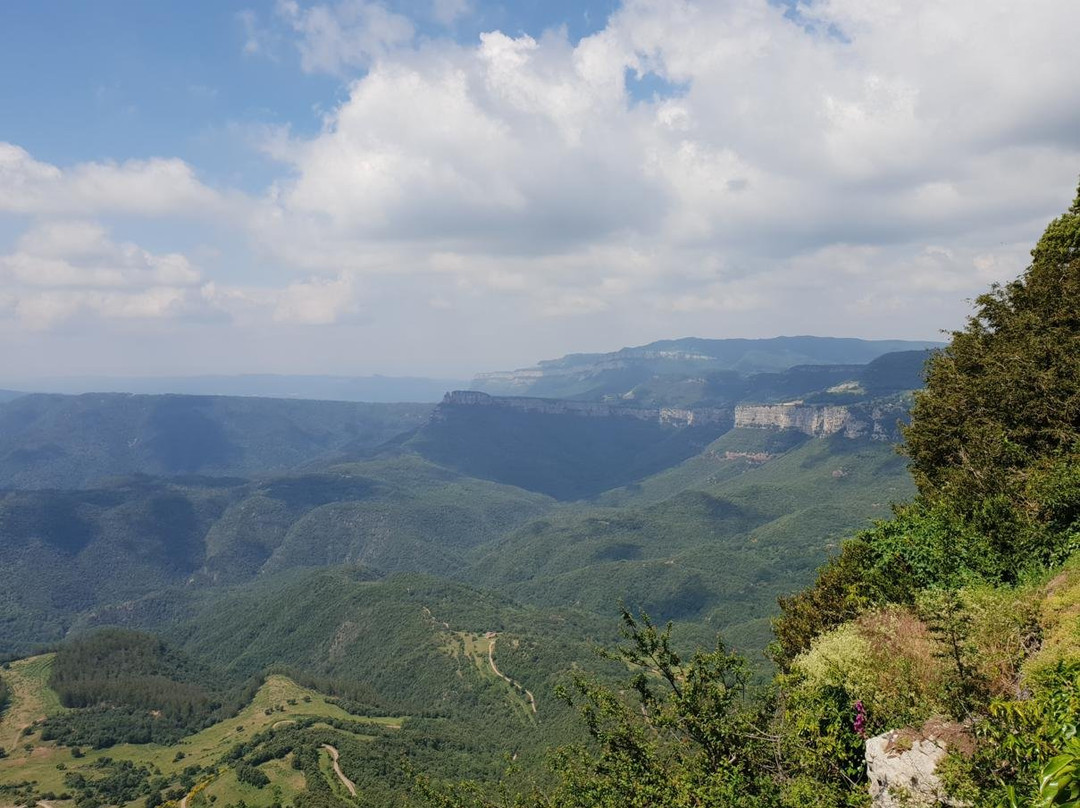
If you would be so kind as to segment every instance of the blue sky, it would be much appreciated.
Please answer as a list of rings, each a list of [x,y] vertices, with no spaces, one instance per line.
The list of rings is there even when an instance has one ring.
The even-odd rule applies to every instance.
[[[0,380],[31,375],[275,372],[427,374],[453,376],[674,336],[770,336],[783,333],[929,338],[962,322],[969,300],[988,284],[1016,276],[1042,226],[1071,200],[1080,168],[1080,81],[1071,34],[1080,24],[1080,5],[1070,0],[1036,0],[1021,7],[1003,0],[810,0],[797,6],[760,0],[616,0],[494,3],[481,0],[67,1],[9,0],[0,12],[0,338],[11,348],[0,359]]]
[[[49,0],[15,0],[5,4],[0,32],[0,73],[10,78],[0,83],[4,137],[14,142],[34,144],[35,157],[54,163],[174,155],[196,164],[208,179],[259,190],[271,174],[244,142],[245,127],[289,124],[297,134],[318,132],[322,113],[341,101],[344,95],[340,77],[302,72],[297,53],[274,12],[275,4],[225,0],[132,3],[128,0]],[[602,28],[616,3],[543,0],[475,4],[447,25],[434,18],[431,2],[408,0],[386,5],[416,21],[419,35],[473,42],[482,31],[496,29],[539,36],[547,29],[564,27],[573,42]],[[267,38],[263,54],[245,53],[244,46],[250,35],[244,19],[252,19]]]

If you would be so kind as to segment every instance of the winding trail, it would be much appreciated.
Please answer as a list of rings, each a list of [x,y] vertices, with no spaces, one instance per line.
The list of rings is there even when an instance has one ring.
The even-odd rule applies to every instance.
[[[521,685],[500,671],[497,667],[494,658],[494,651],[497,638],[493,637],[490,640],[488,652],[490,667],[495,674],[511,685],[511,687],[521,692],[527,697],[533,714],[537,714],[537,709],[535,699],[532,693]]]
[[[353,797],[357,797],[357,790],[355,785],[343,772],[339,763],[339,750],[330,744],[322,744],[323,748],[328,751],[331,756],[333,768],[340,781],[347,789]]]

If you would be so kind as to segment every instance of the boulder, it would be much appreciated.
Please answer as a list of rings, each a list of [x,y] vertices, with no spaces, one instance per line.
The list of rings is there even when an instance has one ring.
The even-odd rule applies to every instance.
[[[909,728],[889,731],[867,740],[865,752],[871,799],[874,808],[911,808],[915,806],[934,806],[945,805],[959,808],[966,804],[949,799],[935,770],[952,747],[966,754],[971,753],[971,737],[961,725],[939,720],[931,720],[920,730]]]

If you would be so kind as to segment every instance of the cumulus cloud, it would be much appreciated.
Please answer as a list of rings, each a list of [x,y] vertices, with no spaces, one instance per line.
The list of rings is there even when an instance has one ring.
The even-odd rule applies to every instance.
[[[87,162],[66,169],[36,160],[24,148],[0,141],[0,213],[62,215],[118,213],[142,216],[214,216],[228,209],[226,200],[198,180],[193,169],[182,160],[157,158],[121,162]]]
[[[107,229],[94,221],[64,220],[38,223],[19,238],[13,252],[0,256],[0,310],[30,329],[47,330],[79,317],[110,321],[135,320],[157,320],[198,321],[228,319],[243,324],[327,325],[355,318],[361,313],[359,287],[354,277],[344,272],[335,278],[310,277],[277,287],[258,283],[232,284],[211,280],[182,253],[153,253],[131,242],[113,240]]]
[[[201,272],[180,253],[154,254],[130,242],[114,242],[100,225],[85,220],[42,223],[28,231],[19,239],[14,252],[0,257],[0,309],[31,329],[46,329],[79,316],[87,316],[113,320],[144,320],[171,319],[198,314],[202,311]]]
[[[11,281],[26,286],[42,287],[125,288],[163,286],[190,286],[199,283],[201,273],[192,266],[185,256],[177,253],[155,255],[131,243],[118,243],[111,241],[105,229],[98,224],[82,221],[48,222],[33,228],[22,236],[14,253],[0,258],[0,266]]]
[[[1024,7],[962,0],[943,7],[927,0],[904,4],[826,0],[800,5],[796,14],[762,0],[712,4],[667,0],[629,0],[601,31],[574,44],[556,30],[538,39],[490,31],[472,45],[432,42],[388,52],[350,85],[349,97],[329,116],[323,134],[278,149],[295,174],[275,187],[272,231],[310,236],[310,257],[368,253],[373,242],[489,256],[580,253],[605,245],[661,244],[670,255],[714,253],[747,267],[809,254],[835,244],[910,244],[913,256],[932,244],[996,239],[1003,228],[1015,231],[1058,207],[1080,162],[1080,106],[1059,102],[1080,95],[1080,75],[1068,68],[1074,50],[1061,15],[1080,25],[1080,9],[1042,0]],[[654,74],[675,91],[644,100],[631,98],[625,82],[627,74]],[[658,276],[695,275],[693,268],[656,264]],[[1035,56],[1040,87],[1028,86]]]
[[[62,168],[37,161],[17,146],[0,145],[0,211],[71,217],[115,212],[169,216],[212,210],[250,238],[251,278],[140,286],[179,290],[240,321],[302,325],[372,322],[395,338],[422,333],[433,352],[446,344],[422,325],[435,312],[443,335],[454,320],[486,352],[497,326],[525,358],[686,333],[721,336],[806,332],[926,337],[961,320],[967,298],[1023,269],[1026,247],[1072,197],[1080,156],[1080,72],[1075,69],[1075,32],[1080,26],[1080,4],[1037,0],[1021,5],[1005,0],[807,0],[795,6],[760,0],[625,0],[598,32],[573,42],[562,29],[534,35],[490,30],[467,42],[420,35],[412,22],[380,1],[279,2],[271,17],[241,16],[252,52],[261,50],[271,21],[297,45],[302,70],[340,76],[344,95],[313,136],[276,129],[265,151],[283,171],[258,200],[220,194],[202,185],[191,167],[177,159],[91,164]],[[111,295],[135,269],[65,255],[51,260],[43,242],[18,246],[5,265],[10,278],[24,252],[41,274],[67,284],[74,269]],[[422,12],[449,24],[469,10],[465,0],[433,0]],[[139,272],[183,272],[157,256]],[[50,240],[94,243],[92,233],[57,233]],[[264,266],[291,276],[275,285],[255,275]]]
[[[354,278],[345,272],[334,278],[311,277],[291,283],[282,288],[209,283],[203,289],[203,297],[219,310],[226,311],[241,321],[268,321],[279,324],[315,326],[332,324],[357,318],[361,311],[359,290]]]

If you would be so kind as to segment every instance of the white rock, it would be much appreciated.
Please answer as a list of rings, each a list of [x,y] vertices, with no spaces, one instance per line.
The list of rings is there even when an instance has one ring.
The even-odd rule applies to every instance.
[[[910,738],[908,732],[900,743],[896,742],[902,731],[893,730],[867,740],[865,753],[872,805],[876,808],[910,808],[914,806],[962,805],[947,798],[935,770],[948,751],[944,741],[934,738]]]

